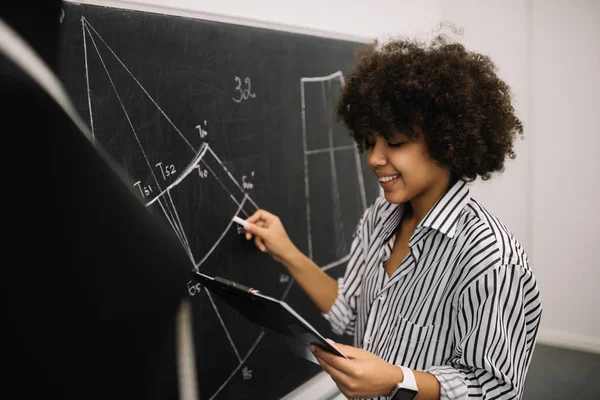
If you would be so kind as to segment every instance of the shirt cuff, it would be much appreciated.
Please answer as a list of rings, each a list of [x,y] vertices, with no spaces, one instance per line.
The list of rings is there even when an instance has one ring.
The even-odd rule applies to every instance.
[[[434,375],[440,384],[440,399],[455,400],[468,400],[468,388],[463,374],[456,369],[450,366],[438,366],[436,367],[431,367],[425,371],[433,375]]]
[[[354,329],[350,329],[354,325],[350,323],[354,318],[354,314],[347,300],[339,293],[338,296],[328,312],[326,313],[322,313],[323,317],[330,323],[333,332],[338,335],[342,335],[346,333],[352,334]],[[338,288],[342,288],[343,280],[341,277],[338,281]]]

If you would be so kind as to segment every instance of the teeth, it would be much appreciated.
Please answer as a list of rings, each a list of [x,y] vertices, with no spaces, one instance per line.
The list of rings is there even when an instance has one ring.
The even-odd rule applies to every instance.
[[[381,182],[388,182],[399,177],[399,175],[394,175],[396,176],[380,177],[377,179]]]

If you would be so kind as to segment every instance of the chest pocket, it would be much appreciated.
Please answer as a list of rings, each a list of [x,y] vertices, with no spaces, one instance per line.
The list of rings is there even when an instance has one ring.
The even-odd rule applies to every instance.
[[[401,316],[396,316],[387,340],[386,340],[382,350],[385,355],[384,359],[389,362],[398,365],[402,365],[410,368],[423,369],[433,365],[435,359],[440,357],[441,345],[447,338],[442,336],[444,329],[437,325],[422,326],[412,322]]]

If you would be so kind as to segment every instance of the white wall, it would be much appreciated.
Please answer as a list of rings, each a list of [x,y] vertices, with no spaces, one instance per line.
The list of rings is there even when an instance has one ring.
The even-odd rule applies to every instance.
[[[539,283],[544,307],[539,342],[600,353],[600,292],[596,287],[600,282],[600,264],[594,253],[600,242],[600,212],[594,209],[600,204],[599,178],[600,160],[594,153],[600,146],[600,139],[594,118],[600,109],[600,2],[596,0],[504,0],[483,2],[475,0],[441,0],[443,18],[465,28],[463,44],[492,57],[499,69],[499,74],[512,88],[517,113],[524,124],[525,139],[516,141],[517,159],[507,162],[504,174],[484,183],[477,183],[471,191],[483,204],[501,218],[526,248]]]
[[[600,248],[600,177],[600,132],[598,120],[600,109],[600,2],[595,0],[561,1],[534,0],[533,31],[533,51],[532,110],[535,137],[533,151],[533,195],[532,199],[533,245],[537,277],[541,288],[545,307],[540,335],[541,341],[578,348],[600,349],[600,258],[598,252]]]
[[[530,44],[528,38],[529,21],[528,15],[527,0],[499,0],[489,1],[467,0],[441,0],[442,10],[442,18],[464,29],[462,42],[468,48],[489,56],[498,68],[498,74],[511,88],[516,112],[524,125],[524,137],[515,141],[514,149],[517,157],[513,160],[506,159],[504,173],[495,175],[488,181],[477,180],[471,190],[472,196],[500,219],[513,233],[524,247],[531,259],[532,254],[530,220],[531,175],[530,171],[531,151],[531,144],[534,133],[530,123],[530,73],[529,62]],[[533,262],[532,268],[537,269]]]

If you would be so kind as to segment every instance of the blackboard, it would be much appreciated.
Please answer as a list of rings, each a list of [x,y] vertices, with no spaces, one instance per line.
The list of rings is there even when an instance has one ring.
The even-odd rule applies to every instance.
[[[334,336],[327,322],[281,266],[244,239],[232,216],[245,217],[260,207],[279,215],[296,245],[335,278],[343,274],[354,230],[362,213],[378,194],[378,187],[344,127],[335,120],[334,105],[357,51],[364,43],[177,16],[65,2],[62,24],[60,75],[80,114],[88,119],[96,143],[102,146],[126,171],[148,210],[172,228],[188,255],[192,269],[234,280],[286,301],[327,336],[348,344],[351,338]],[[192,281],[187,284],[193,304],[198,391],[201,399],[279,399],[322,370],[318,366],[293,355]]]

